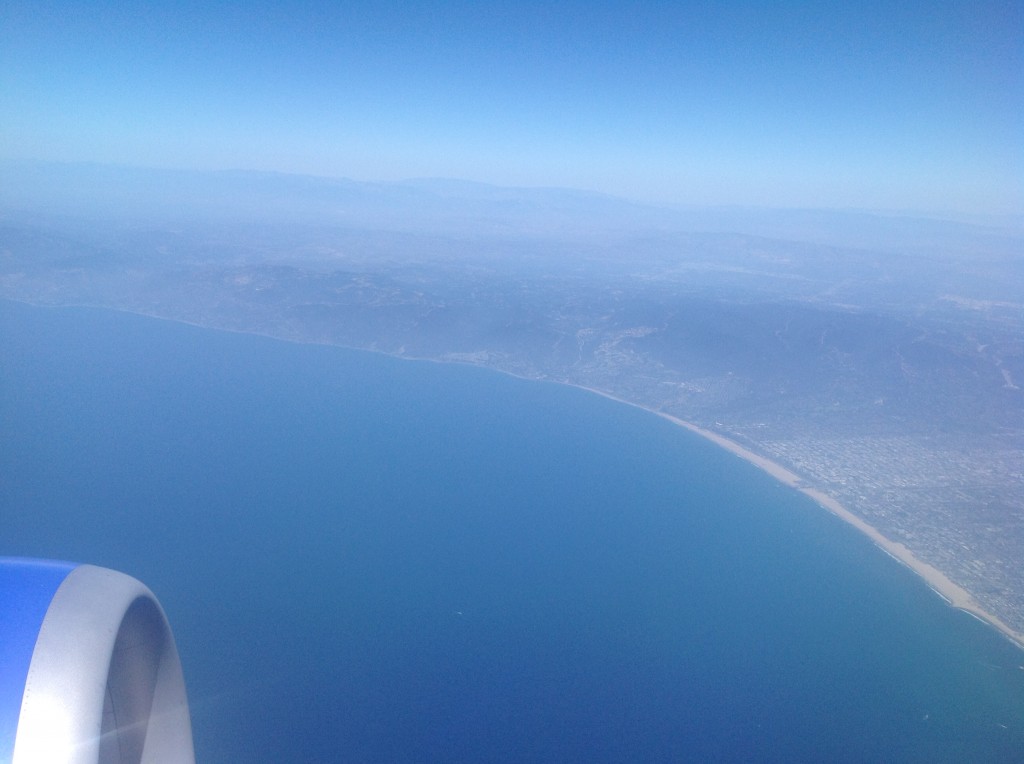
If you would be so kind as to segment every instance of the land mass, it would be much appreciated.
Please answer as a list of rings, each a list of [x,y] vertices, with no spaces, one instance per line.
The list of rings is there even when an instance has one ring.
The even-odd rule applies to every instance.
[[[388,185],[239,173],[200,176],[97,167],[21,166],[4,168],[8,183],[0,192],[0,296],[38,304],[102,306],[224,329],[365,349],[403,357],[480,365],[524,377],[581,386],[661,414],[724,446],[813,498],[912,568],[954,605],[983,618],[1024,647],[1024,314],[1024,235],[1018,220],[961,221],[849,212],[656,209],[573,191],[507,189],[432,180]]]

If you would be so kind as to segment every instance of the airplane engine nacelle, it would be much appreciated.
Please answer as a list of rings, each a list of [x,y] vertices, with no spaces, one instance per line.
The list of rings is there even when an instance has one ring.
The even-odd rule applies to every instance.
[[[180,662],[174,640],[163,610],[149,588],[127,575],[95,566],[35,560],[0,558],[0,763],[149,764],[168,762],[193,764],[194,758],[189,712]]]

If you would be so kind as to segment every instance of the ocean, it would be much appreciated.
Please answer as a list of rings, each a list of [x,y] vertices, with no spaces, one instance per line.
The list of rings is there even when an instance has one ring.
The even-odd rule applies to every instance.
[[[0,554],[66,559],[119,569],[144,581],[159,596],[174,629],[188,684],[197,755],[201,762],[567,762],[779,761],[1020,762],[1024,757],[1024,652],[975,619],[950,608],[919,579],[837,518],[747,463],[653,414],[577,389],[511,378],[491,371],[229,333],[97,309],[47,309],[0,301]]]

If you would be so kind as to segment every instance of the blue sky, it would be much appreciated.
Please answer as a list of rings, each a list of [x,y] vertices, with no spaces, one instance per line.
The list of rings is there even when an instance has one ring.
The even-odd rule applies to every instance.
[[[166,167],[261,169],[376,180],[429,176],[464,178],[509,185],[577,187],[666,202],[1010,213],[1024,213],[1024,3],[1014,2],[558,2],[480,2],[26,3],[9,0],[0,7],[0,154],[8,158],[83,160]]]

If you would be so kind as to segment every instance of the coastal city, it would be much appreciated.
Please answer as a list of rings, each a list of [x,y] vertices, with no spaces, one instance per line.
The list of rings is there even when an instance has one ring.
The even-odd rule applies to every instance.
[[[1000,251],[968,261],[953,251],[931,258],[735,234],[618,234],[611,244],[584,233],[542,237],[418,234],[281,225],[267,230],[232,225],[90,231],[31,220],[5,223],[0,296],[37,304],[105,307],[233,331],[375,351],[395,356],[482,366],[521,377],[579,386],[693,424],[796,474],[799,486],[829,497],[906,553],[901,559],[919,572],[930,565],[949,581],[932,587],[966,590],[970,598],[958,604],[996,625],[1007,637],[1024,644],[1024,310],[1024,278],[1013,253],[1014,239]]]

